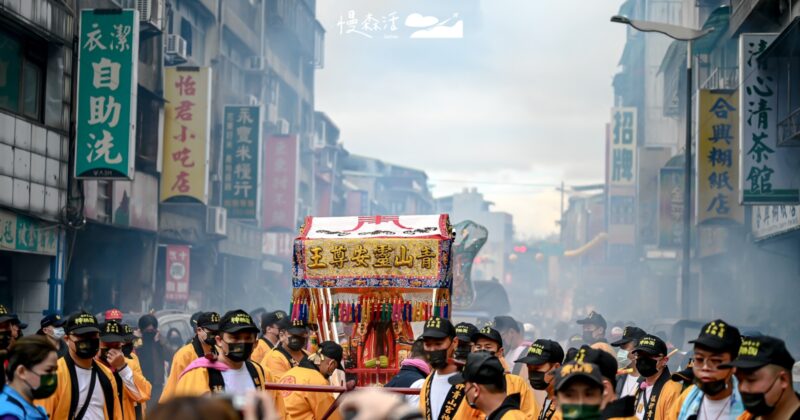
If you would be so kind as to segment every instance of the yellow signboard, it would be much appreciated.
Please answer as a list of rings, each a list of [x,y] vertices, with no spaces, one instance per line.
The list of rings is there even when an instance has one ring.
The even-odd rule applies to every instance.
[[[206,67],[170,67],[165,70],[165,120],[163,150],[163,168],[161,180],[161,202],[178,197],[192,198],[202,203],[207,203],[208,189],[208,169],[211,93],[211,69]]]
[[[699,128],[697,158],[697,184],[696,219],[698,224],[709,221],[731,221],[743,223],[744,211],[738,200],[739,172],[738,127],[739,123],[738,94],[734,91],[699,90]]]

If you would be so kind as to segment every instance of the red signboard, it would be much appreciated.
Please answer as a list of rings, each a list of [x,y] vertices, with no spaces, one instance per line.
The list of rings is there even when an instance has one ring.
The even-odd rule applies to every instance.
[[[263,193],[262,197],[263,203],[263,226],[266,230],[295,232],[296,226],[297,178],[298,158],[298,137],[294,135],[287,136],[271,136],[266,139],[264,150],[264,173],[262,181]]]
[[[180,302],[187,302],[189,295],[190,263],[190,247],[182,245],[168,245],[166,249],[166,277],[165,298],[167,301]]]

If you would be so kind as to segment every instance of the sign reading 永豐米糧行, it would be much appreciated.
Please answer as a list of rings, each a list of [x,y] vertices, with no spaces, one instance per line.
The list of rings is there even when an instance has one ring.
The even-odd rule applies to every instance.
[[[81,11],[78,57],[75,165],[75,177],[85,179],[133,179],[135,164],[135,132],[139,20],[138,11],[132,9],[114,10],[87,9]]]
[[[176,198],[182,199],[191,198],[205,204],[208,197],[208,167],[211,95],[211,69],[207,67],[170,67],[165,70],[165,120],[163,150],[163,168],[161,178],[161,202]]]
[[[636,181],[637,137],[637,109],[632,107],[625,107],[623,108],[612,108],[608,156],[609,183],[613,186],[630,186],[635,185]]]
[[[743,223],[743,207],[737,202],[739,172],[737,165],[739,155],[737,146],[738,126],[738,99],[736,91],[715,91],[703,89],[699,91],[698,107],[699,111],[698,127],[699,131],[697,140],[698,148],[696,156],[697,164],[696,220],[698,224],[708,221],[730,221]]]
[[[224,132],[223,205],[227,210],[228,217],[236,219],[259,220],[261,185],[260,180],[261,146],[261,108],[257,106],[226,106],[224,112]]]
[[[739,201],[743,204],[795,204],[800,202],[800,150],[794,147],[778,147],[778,68],[773,58],[761,63],[759,59],[778,34],[756,33],[754,34],[741,34],[739,42],[739,79],[741,84],[739,106],[741,124],[739,149],[743,152],[739,167],[741,176]]]

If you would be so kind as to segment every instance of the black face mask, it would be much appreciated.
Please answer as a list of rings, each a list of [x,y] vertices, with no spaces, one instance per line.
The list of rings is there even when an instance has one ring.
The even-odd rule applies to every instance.
[[[429,363],[433,369],[441,369],[447,366],[448,362],[447,357],[447,349],[441,349],[443,350],[426,351],[425,353]]]
[[[768,415],[773,412],[776,407],[774,406],[770,406],[766,401],[766,392],[770,391],[780,377],[776,377],[775,381],[772,384],[764,393],[750,393],[740,392],[745,409],[755,417],[762,417]],[[785,388],[781,393],[777,400],[777,401],[781,401]]]
[[[10,346],[11,342],[11,335],[10,331],[2,331],[4,332],[0,332],[0,350],[4,350],[8,348]]]
[[[477,353],[481,353],[488,354],[492,356],[496,356],[496,352],[495,351],[485,350],[479,350],[475,352]]]
[[[584,342],[588,344],[592,344],[596,342],[597,340],[593,335],[593,331],[584,331],[582,335],[582,339]]]
[[[234,362],[243,362],[250,358],[253,350],[254,343],[228,343],[228,352],[226,355],[227,358]]]
[[[727,380],[720,380],[709,382],[703,382],[698,379],[695,379],[695,385],[705,394],[710,396],[714,396],[719,394],[727,389]]]
[[[291,336],[288,338],[288,342],[287,346],[290,350],[295,351],[299,351],[303,349],[306,345],[307,340],[305,337],[295,336]]]
[[[99,349],[100,343],[99,338],[91,338],[75,342],[75,352],[77,357],[81,359],[89,359],[94,358],[97,354]]]
[[[467,395],[470,393],[466,392],[465,393],[464,397],[469,407],[473,409],[477,409],[477,402],[476,404],[477,397],[475,400],[471,401],[469,399]]]
[[[471,346],[468,342],[464,344],[459,344],[455,350],[454,355],[454,359],[461,360],[466,360],[467,357],[470,352],[471,348]]]
[[[207,337],[202,341],[206,344],[213,347],[214,346],[216,345],[216,335],[211,334],[207,334]]]
[[[546,372],[529,371],[529,381],[533,389],[538,390],[545,390],[548,388],[549,384],[545,379]]]
[[[134,347],[133,343],[127,343],[121,347],[121,350],[126,358],[130,358],[133,352],[134,348]]]
[[[645,378],[650,377],[658,373],[657,364],[658,363],[656,360],[646,357],[636,358],[636,368],[639,373]]]
[[[158,332],[152,331],[145,331],[147,332],[142,332],[142,337],[143,341],[149,342],[153,342],[157,333]]]

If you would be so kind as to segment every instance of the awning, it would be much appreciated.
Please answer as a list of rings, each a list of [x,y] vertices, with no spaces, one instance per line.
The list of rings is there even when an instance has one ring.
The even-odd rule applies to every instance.
[[[792,22],[784,29],[758,58],[759,63],[763,63],[770,58],[791,57],[800,56],[800,16],[794,18]]]
[[[693,53],[698,54],[708,54],[716,47],[721,38],[725,37],[728,30],[730,18],[730,8],[727,4],[717,8],[710,14],[703,26],[702,29],[714,28],[713,32],[693,42]]]

